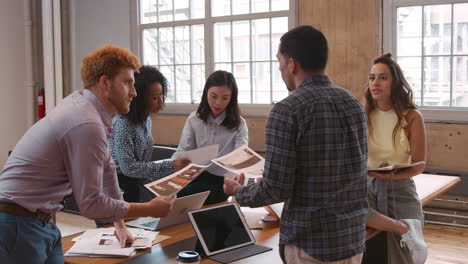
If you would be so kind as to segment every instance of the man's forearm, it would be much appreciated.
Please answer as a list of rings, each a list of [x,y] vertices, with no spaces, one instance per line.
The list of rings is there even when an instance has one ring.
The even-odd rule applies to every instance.
[[[130,204],[130,208],[127,214],[127,215],[124,216],[124,218],[129,218],[144,217],[149,216],[151,215],[150,208],[148,203],[128,203]]]

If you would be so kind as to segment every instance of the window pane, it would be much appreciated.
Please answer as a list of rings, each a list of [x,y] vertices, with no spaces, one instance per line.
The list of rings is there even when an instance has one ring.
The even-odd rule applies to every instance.
[[[423,102],[424,106],[450,106],[450,58],[451,57],[447,56],[442,57],[425,57],[424,70],[425,74],[424,83],[424,95]]]
[[[205,16],[205,0],[191,0],[191,17],[192,19],[199,18],[204,18]]]
[[[468,107],[468,56],[456,56],[452,59],[454,60],[454,65],[453,70],[454,68],[453,85],[453,106],[460,107]]]
[[[281,36],[288,31],[288,18],[286,17],[281,17],[277,18],[273,18],[271,19],[272,27],[271,25],[272,30],[272,34],[271,38],[272,44],[271,56],[274,60],[276,57],[276,55],[280,41]]]
[[[175,63],[178,64],[189,64],[190,62],[190,42],[189,27],[187,26],[183,26],[179,27],[175,27],[175,54],[176,58]]]
[[[173,11],[172,0],[156,0],[158,1],[159,13],[159,22],[172,21],[174,20],[173,15]]]
[[[175,84],[174,77],[174,67],[172,66],[160,66],[159,69],[162,74],[167,78],[168,82],[168,91],[166,101],[168,103],[174,103],[176,102],[176,98],[174,88],[174,82]]]
[[[157,21],[157,9],[156,0],[140,0],[140,20],[142,24],[152,23],[156,23]]]
[[[289,9],[289,1],[287,0],[271,0],[272,4],[272,8],[271,9],[272,11],[287,10]]]
[[[468,3],[464,4],[455,4],[454,7],[454,49],[453,47],[454,54],[468,54]]]
[[[397,52],[398,56],[421,56],[422,30],[422,10],[420,5],[415,7],[402,7],[397,9]]]
[[[250,73],[250,64],[248,63],[235,63],[234,66],[234,70],[233,74],[236,79],[239,91],[238,102],[241,103],[245,103],[250,104],[251,102],[251,94]]]
[[[212,16],[226,16],[231,14],[231,5],[230,0],[213,0],[215,1],[211,1],[212,5]]]
[[[271,100],[270,95],[270,62],[263,62],[261,63],[252,63],[253,76],[256,76],[253,79],[253,103],[266,104],[270,104]]]
[[[252,61],[266,60],[270,60],[270,37],[269,30],[270,32],[269,23],[269,19],[260,19],[256,20],[252,20]]]
[[[204,87],[205,81],[205,66],[203,65],[192,65],[192,85],[193,95],[192,102],[195,103],[199,103],[201,99]]]
[[[233,2],[232,9],[233,9],[232,12],[233,15],[241,14],[245,14],[249,13],[249,7],[250,1],[248,0],[236,0]],[[216,1],[218,0],[213,0]]]
[[[159,32],[160,36],[159,53],[160,51],[160,64],[162,65],[166,65],[173,64],[174,62],[174,53],[173,32],[173,28],[160,28]]]
[[[175,67],[176,71],[175,77],[176,77],[175,89],[177,94],[176,101],[178,103],[191,103],[192,99],[191,98],[191,91],[190,66],[186,65],[188,66],[177,66]]]
[[[142,60],[144,64],[154,65],[158,65],[158,58],[157,37],[157,29],[147,29],[143,31],[143,54],[143,60]]]
[[[233,61],[248,61],[250,58],[250,39],[249,20],[243,21],[237,21],[233,22]]]
[[[214,50],[215,62],[231,62],[231,54],[232,50],[231,45],[231,26],[230,22],[225,22],[221,23],[216,23],[214,26]]]
[[[204,25],[194,25],[191,27],[192,33],[191,45],[192,63],[204,63],[205,61],[205,55],[204,50],[205,52],[204,37]]]
[[[252,2],[252,13],[264,12],[268,12],[269,10],[269,0],[251,0]]]
[[[421,57],[414,57],[406,58],[398,57],[398,63],[400,66],[406,79],[413,91],[413,95],[415,103],[420,106],[422,105],[421,84]]]
[[[433,5],[429,6],[424,6],[424,45],[425,55],[435,55],[450,54],[451,40],[451,32],[452,28],[451,19],[451,5]]]
[[[178,1],[174,1],[175,9],[174,7],[175,19],[173,20],[186,20],[190,18],[189,4],[189,0],[176,0]]]
[[[214,67],[214,71],[221,70],[222,70],[232,73],[233,71],[232,67],[233,67],[232,63],[216,63]]]
[[[279,70],[279,63],[277,62],[273,62],[272,67],[272,77],[273,83],[272,88],[273,92],[273,101],[271,102],[278,102],[287,97],[289,93],[284,82],[281,77],[281,74]]]
[[[169,81],[167,103],[199,103],[201,98],[207,74],[207,65],[212,66],[214,70],[224,70],[233,73],[239,86],[239,103],[256,104],[270,104],[272,99],[278,101],[287,96],[288,92],[279,73],[276,55],[279,39],[288,29],[288,17],[271,17],[243,20],[235,20],[231,17],[221,18],[222,22],[212,23],[213,31],[210,35],[211,40],[205,39],[205,26],[209,25],[210,21],[205,21],[205,17],[228,16],[253,13],[264,13],[263,17],[271,11],[288,10],[290,0],[164,0],[137,0],[139,4],[139,10],[140,24],[154,23],[154,25],[146,25],[147,29],[142,29],[142,40],[141,47],[142,63],[157,66]],[[206,2],[210,5],[211,14],[205,14]],[[209,54],[204,53],[209,40]],[[206,61],[204,57],[209,57],[212,62]],[[198,19],[196,24],[193,19]]]

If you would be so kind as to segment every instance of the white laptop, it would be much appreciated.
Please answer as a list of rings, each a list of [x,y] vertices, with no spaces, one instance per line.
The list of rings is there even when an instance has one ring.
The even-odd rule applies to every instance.
[[[191,195],[178,198],[176,200],[171,211],[168,216],[162,218],[144,217],[139,218],[135,220],[124,223],[129,226],[140,228],[153,231],[162,229],[166,227],[183,223],[189,221],[188,217],[187,212],[193,210],[200,209],[209,195],[210,191],[203,192]]]
[[[230,263],[237,260],[272,250],[271,248],[255,244],[255,240],[250,230],[246,221],[243,216],[237,203],[228,203],[188,212],[189,217],[202,247],[195,249],[204,255],[213,260],[223,263]]]

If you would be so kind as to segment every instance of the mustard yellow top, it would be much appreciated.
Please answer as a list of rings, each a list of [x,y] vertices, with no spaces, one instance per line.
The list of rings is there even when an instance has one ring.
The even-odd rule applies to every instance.
[[[379,168],[383,163],[387,163],[388,165],[405,164],[409,164],[411,156],[409,140],[403,128],[407,126],[407,122],[404,116],[402,123],[402,128],[397,131],[394,145],[393,140],[393,130],[398,121],[397,113],[393,109],[386,111],[382,111],[378,109],[374,109],[369,115],[369,119],[372,124],[372,136],[370,135],[368,129],[368,164],[369,168]],[[407,111],[404,114],[406,117]]]

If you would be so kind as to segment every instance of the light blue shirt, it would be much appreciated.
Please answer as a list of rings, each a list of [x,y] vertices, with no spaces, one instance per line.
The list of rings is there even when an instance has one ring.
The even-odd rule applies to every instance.
[[[248,129],[245,121],[241,116],[241,121],[238,129],[229,129],[221,125],[225,118],[225,112],[216,118],[213,119],[211,115],[209,116],[206,125],[196,114],[196,112],[192,112],[188,118],[183,129],[179,145],[177,151],[173,154],[172,158],[175,158],[179,156],[181,152],[187,151],[211,145],[218,144],[219,146],[219,152],[218,157],[223,156],[244,145],[248,145]],[[223,176],[227,171],[218,166],[212,165],[206,171],[219,176]]]

